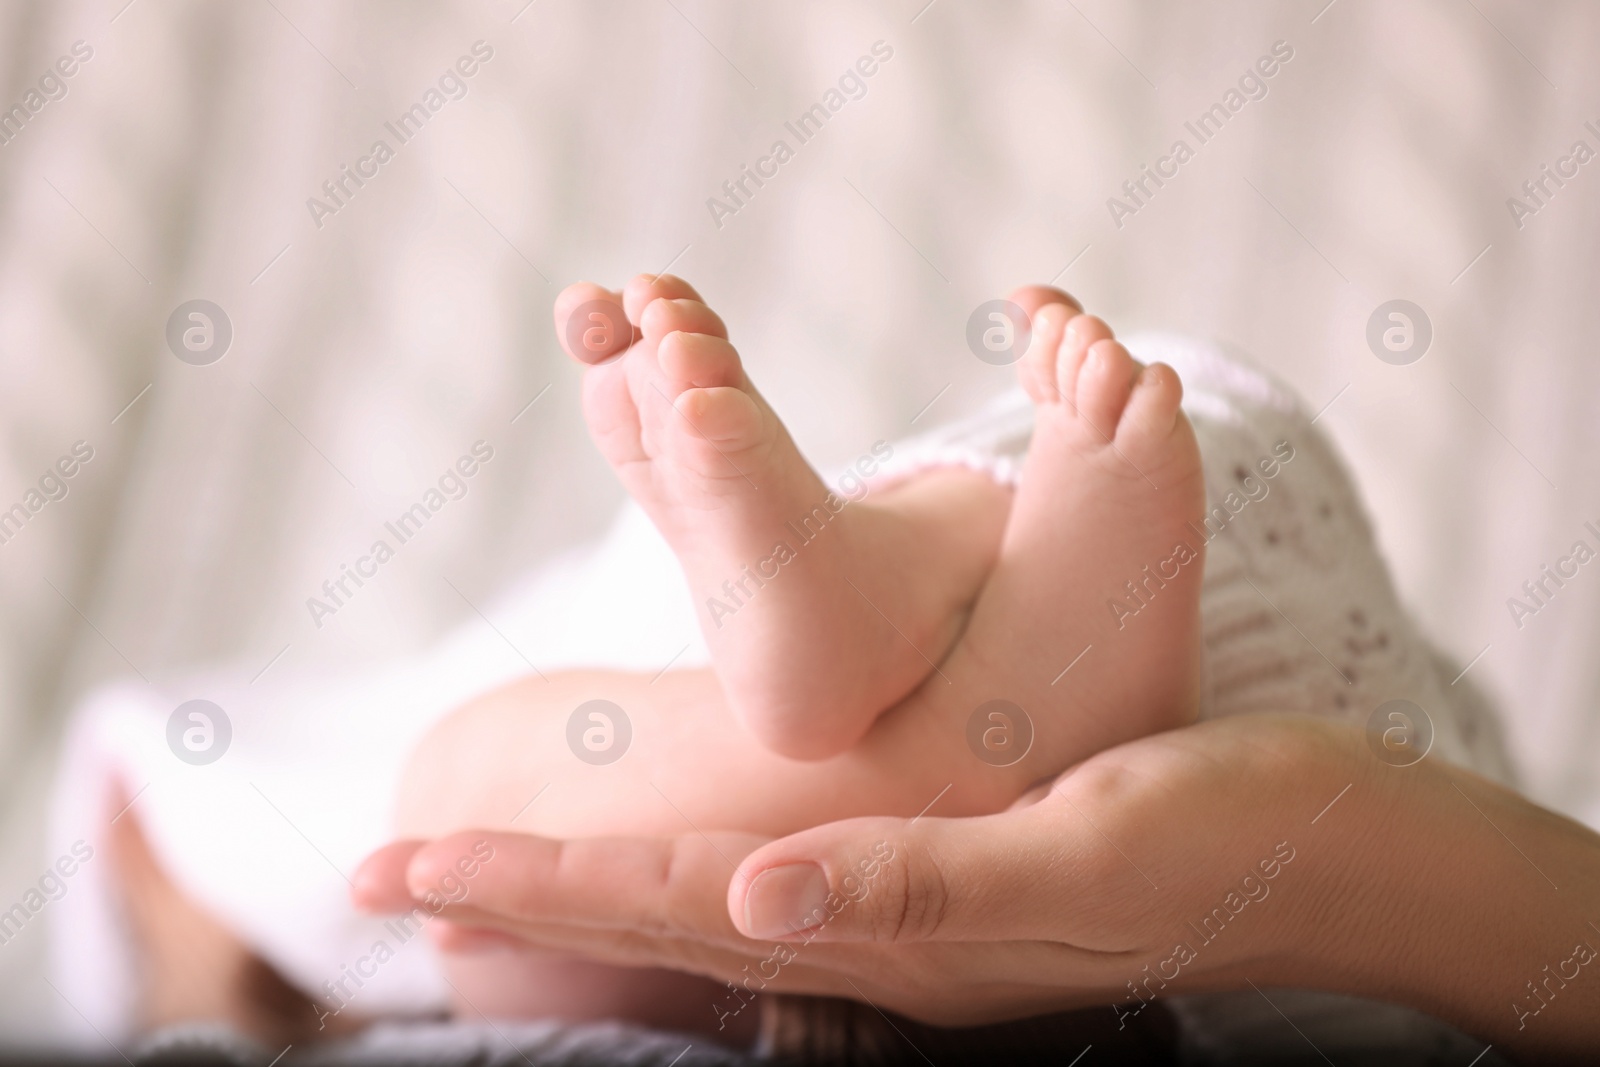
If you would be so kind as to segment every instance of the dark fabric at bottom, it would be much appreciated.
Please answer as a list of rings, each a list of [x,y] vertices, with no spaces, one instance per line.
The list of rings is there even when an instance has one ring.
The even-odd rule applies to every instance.
[[[1096,1008],[970,1028],[950,1029],[931,1026],[848,1000],[782,996],[769,999],[763,1018],[763,1043],[771,1058],[786,1066],[890,1067],[901,1064],[936,1064],[940,1067],[1002,1063],[1023,1067],[1034,1064],[1062,1067],[1091,1047],[1097,1061],[1130,1065],[1177,1063],[1178,1028],[1169,1012],[1158,1003],[1121,1023],[1111,1008]]]

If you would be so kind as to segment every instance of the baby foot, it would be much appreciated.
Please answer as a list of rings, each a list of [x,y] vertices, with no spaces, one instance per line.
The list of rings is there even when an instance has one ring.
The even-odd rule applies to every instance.
[[[1196,438],[1180,406],[1182,387],[1173,369],[1162,364],[1145,366],[1134,360],[1103,321],[1059,302],[1040,303],[1037,292],[1014,294],[1016,302],[1035,307],[1031,345],[1019,368],[1024,387],[1037,406],[1035,429],[995,569],[978,598],[968,629],[944,669],[963,700],[951,711],[964,718],[991,699],[1008,701],[1024,710],[1034,732],[1031,751],[1012,774],[1022,781],[1052,774],[1103,748],[1191,721],[1197,713],[1202,667],[1199,604],[1205,542],[1192,531],[1204,514],[1204,482]],[[1004,745],[1005,732],[985,735]]]
[[[951,475],[944,497],[990,517],[963,524],[929,524],[916,506],[930,491],[920,478],[907,508],[847,502],[822,482],[750,380],[721,320],[688,284],[672,276],[640,275],[619,295],[589,284],[573,285],[557,298],[556,332],[569,347],[568,317],[598,300],[619,305],[637,333],[612,340],[621,356],[592,366],[584,375],[584,409],[593,437],[627,488],[653,520],[683,565],[721,682],[732,707],[765,745],[794,758],[823,758],[847,749],[869,728],[879,712],[915,688],[956,635],[960,617],[991,561],[1004,513],[1003,494],[984,479]],[[926,574],[936,558],[938,577]]]

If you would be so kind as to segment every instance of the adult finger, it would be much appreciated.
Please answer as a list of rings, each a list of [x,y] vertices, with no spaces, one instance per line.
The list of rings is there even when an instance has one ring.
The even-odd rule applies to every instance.
[[[527,938],[489,926],[476,926],[441,918],[428,926],[427,930],[434,945],[442,951],[457,954],[469,954],[520,949],[527,946]]]
[[[472,848],[481,860],[457,892],[445,894],[452,917],[471,922],[464,907],[476,916],[495,916],[523,924],[566,924],[707,941],[738,951],[751,951],[754,946],[735,929],[723,904],[738,861],[768,839],[743,833],[689,834],[674,838],[599,838],[562,841],[515,833],[469,832],[440,839],[417,850],[409,860],[405,878],[413,896],[420,898],[460,871],[457,859]]]
[[[671,936],[630,929],[555,923],[527,923],[462,904],[447,905],[428,929],[437,946],[446,951],[480,951],[492,944],[562,954],[623,967],[668,969],[736,983],[755,975],[766,991],[849,996],[849,975],[872,968],[868,962],[840,957],[840,951],[883,951],[875,946],[807,946],[741,940],[737,949],[691,936]]]
[[[665,840],[611,840],[565,843],[523,835],[468,832],[435,842],[400,840],[369,855],[351,878],[356,906],[379,913],[424,910],[434,921],[427,927],[437,947],[448,952],[476,952],[522,946],[561,951],[617,965],[667,967],[730,980],[764,957],[773,946],[749,943],[732,932],[722,902],[734,865],[718,856],[712,864],[703,850]],[[703,942],[693,928],[663,934],[659,915],[669,910],[672,898],[698,893],[706,903],[699,911],[715,935]],[[626,911],[606,903],[597,894],[639,892]],[[649,879],[663,869],[672,893],[648,893]],[[807,992],[835,992],[838,982],[809,982]],[[463,873],[462,859],[473,856],[470,878]]]
[[[364,859],[351,878],[351,896],[355,906],[361,910],[381,914],[401,913],[410,910],[416,903],[407,884],[406,871],[412,857],[426,842],[419,840],[401,840],[384,846]]]
[[[1063,916],[1084,893],[1099,897],[1128,883],[1123,871],[1105,863],[1104,847],[1060,813],[1060,805],[1042,803],[992,816],[960,819],[853,819],[817,827],[759,848],[746,858],[728,890],[727,907],[737,929],[748,936],[765,938],[893,942],[1063,939]]]

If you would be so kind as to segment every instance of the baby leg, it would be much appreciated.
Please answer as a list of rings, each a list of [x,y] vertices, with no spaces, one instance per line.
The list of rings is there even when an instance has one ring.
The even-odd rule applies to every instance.
[[[431,838],[466,829],[516,830],[560,838],[612,834],[676,834],[692,828],[753,830],[782,834],[830,819],[874,813],[913,815],[938,798],[941,815],[999,808],[1024,787],[1020,779],[951,782],[943,775],[965,765],[988,772],[967,752],[953,723],[929,729],[899,716],[876,727],[857,751],[824,762],[799,762],[772,754],[737,723],[710,670],[673,672],[653,681],[645,675],[591,672],[531,677],[465,705],[434,728],[418,745],[404,775],[397,822],[400,836]],[[553,1017],[576,1021],[612,1018],[701,1033],[730,1044],[747,1043],[755,1012],[729,1012],[726,988],[696,977],[621,969],[544,952],[490,948],[448,953],[444,961],[462,1016],[499,1018]],[[627,718],[632,740],[619,760],[597,767],[568,748],[567,722],[590,700],[609,700]]]
[[[820,759],[842,752],[859,740],[879,713],[899,701],[926,677],[959,635],[966,611],[993,563],[1009,506],[1009,491],[973,471],[935,471],[883,495],[848,504],[816,475],[750,379],[722,321],[683,280],[670,276],[640,275],[620,294],[585,283],[568,288],[555,303],[558,333],[576,356],[591,361],[580,325],[626,319],[634,337],[609,340],[626,351],[587,370],[583,389],[585,414],[598,446],[671,545],[684,567],[725,692],[741,720],[772,749],[795,758]]]

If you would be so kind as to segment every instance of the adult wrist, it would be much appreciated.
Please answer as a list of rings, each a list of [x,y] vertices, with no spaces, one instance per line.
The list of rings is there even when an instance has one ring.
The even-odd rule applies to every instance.
[[[1341,992],[1401,1003],[1440,1017],[1500,1048],[1548,1063],[1600,1045],[1600,836],[1487,781],[1439,760],[1401,768],[1369,760],[1355,769],[1344,813],[1328,812],[1326,837],[1307,846],[1308,887],[1297,913],[1299,949],[1283,957],[1283,984]]]

